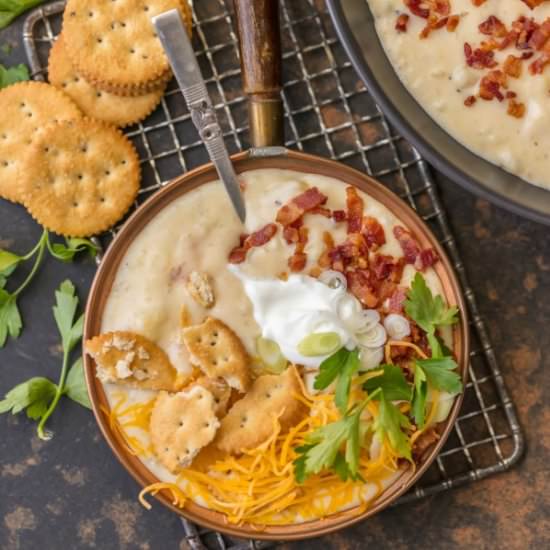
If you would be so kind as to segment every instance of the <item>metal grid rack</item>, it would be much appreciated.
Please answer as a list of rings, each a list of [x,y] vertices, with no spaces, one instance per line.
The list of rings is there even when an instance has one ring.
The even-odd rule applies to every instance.
[[[397,502],[409,502],[510,468],[521,456],[524,444],[522,433],[483,321],[480,315],[434,182],[426,164],[413,147],[394,132],[355,73],[336,37],[322,0],[281,0],[282,23],[285,121],[288,147],[334,158],[367,172],[381,181],[400,196],[420,214],[444,245],[460,278],[468,305],[471,322],[472,348],[469,371],[470,376],[461,413],[448,441],[432,466],[415,487]],[[235,152],[248,147],[247,106],[242,94],[237,43],[230,0],[211,0],[194,3],[193,43],[230,152]],[[177,87],[171,83],[159,108],[142,123],[126,130],[139,152],[143,173],[139,203],[182,172],[206,162],[207,156]],[[48,51],[60,28],[64,2],[54,2],[31,12],[24,27],[24,42],[34,79],[46,78]],[[241,549],[266,547],[270,543],[234,541],[183,520],[186,538],[191,548]]]

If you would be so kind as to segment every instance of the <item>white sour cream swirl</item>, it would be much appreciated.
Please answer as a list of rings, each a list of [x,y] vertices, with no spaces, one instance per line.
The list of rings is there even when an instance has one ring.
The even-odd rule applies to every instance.
[[[362,308],[358,300],[347,292],[345,288],[333,288],[312,277],[301,275],[290,275],[286,281],[277,279],[260,279],[249,277],[235,267],[230,267],[231,271],[241,280],[246,294],[252,303],[254,317],[262,332],[262,337],[272,340],[278,344],[283,355],[291,362],[315,369],[326,359],[327,355],[310,357],[300,354],[297,349],[300,342],[310,334],[332,332],[338,334],[342,345],[351,350],[358,345],[356,334],[364,325],[372,321]],[[381,329],[384,333],[383,338],[385,342],[385,329],[377,323],[375,329]]]

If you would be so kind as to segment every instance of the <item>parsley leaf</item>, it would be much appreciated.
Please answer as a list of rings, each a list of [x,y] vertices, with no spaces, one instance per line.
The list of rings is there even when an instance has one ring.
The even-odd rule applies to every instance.
[[[0,0],[0,29],[4,28],[10,24],[16,17],[33,7],[41,3],[44,0]]]
[[[7,68],[0,63],[0,89],[21,81],[27,81],[30,77],[28,69],[24,64],[22,64],[12,67]],[[2,12],[0,10],[0,22]],[[1,7],[2,0],[0,0],[0,9]]]
[[[382,441],[387,437],[392,447],[400,456],[412,461],[410,441],[408,437],[402,430],[402,428],[410,428],[410,423],[407,417],[400,411],[398,407],[388,400],[382,391],[379,395],[379,414],[375,421],[375,429]]]
[[[449,325],[455,324],[458,320],[457,316],[458,310],[456,306],[447,308],[441,296],[437,295],[434,297],[429,289],[423,276],[417,272],[408,293],[405,305],[405,311],[422,329],[428,333],[433,333],[438,326]]]
[[[24,258],[6,250],[0,249],[0,273],[4,273],[8,276],[12,273],[20,262],[24,260]]]
[[[462,393],[463,387],[460,375],[455,371],[457,364],[452,358],[448,357],[435,358],[423,360],[416,360],[416,369],[420,368],[423,372],[429,384],[437,390],[444,391],[454,395]]]
[[[73,324],[74,318],[78,304],[78,298],[75,294],[75,288],[71,281],[65,280],[55,294],[57,303],[53,308],[54,317],[56,321],[58,329],[61,335],[63,349],[65,354],[69,354],[82,336],[83,324],[83,315]]]
[[[87,408],[92,409],[91,404],[87,390],[83,367],[82,358],[79,358],[72,366],[68,373],[65,385],[64,392],[69,398]]]
[[[326,469],[333,468],[342,479],[358,479],[360,444],[360,436],[363,432],[360,428],[361,421],[360,416],[369,399],[368,397],[362,404],[354,408],[342,419],[319,428],[312,433],[306,436],[305,445],[294,449],[301,455],[294,461],[295,477],[298,483],[303,483],[308,475],[316,474]],[[342,455],[341,448],[345,445],[345,451]]]
[[[359,353],[357,349],[350,351],[345,348],[342,348],[336,352],[321,363],[318,374],[314,383],[314,388],[321,390],[326,388],[337,379],[335,394],[335,402],[339,410],[344,414],[347,409],[352,377],[358,371],[360,364]]]
[[[5,345],[8,335],[14,338],[18,337],[22,328],[22,319],[17,304],[15,295],[9,293],[1,287],[0,289],[0,348]]]
[[[380,388],[383,392],[385,397],[390,401],[410,401],[412,396],[412,389],[405,378],[402,370],[397,366],[388,364],[380,367],[382,369],[380,375],[369,379],[364,383],[363,388],[371,395],[376,389]]]
[[[60,398],[66,391],[75,401],[81,403],[83,389],[82,384],[78,379],[79,374],[77,369],[71,377],[71,384],[67,390],[69,360],[71,352],[82,336],[83,326],[83,314],[74,321],[79,300],[75,292],[75,288],[71,281],[65,280],[55,293],[56,304],[53,308],[54,317],[62,340],[63,354],[63,359],[61,373],[54,397],[47,409],[41,416],[37,429],[38,435],[41,439],[48,439],[52,436],[47,434],[44,429],[47,421],[57,406]]]
[[[41,417],[47,409],[55,394],[56,389],[56,385],[48,379],[41,377],[34,377],[16,386],[8,392],[0,403],[0,413],[12,412],[12,414],[17,414],[25,409],[28,417],[35,420]]]
[[[94,258],[95,258],[99,250],[99,246],[92,242],[91,240],[83,238],[67,238],[65,244],[59,243],[53,243],[48,247],[51,254],[57,259],[64,262],[71,262],[78,253],[86,251]]]

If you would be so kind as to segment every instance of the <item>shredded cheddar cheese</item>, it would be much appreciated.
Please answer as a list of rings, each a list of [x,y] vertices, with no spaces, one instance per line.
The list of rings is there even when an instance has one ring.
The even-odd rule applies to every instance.
[[[398,470],[397,459],[389,445],[383,445],[379,456],[372,459],[367,450],[363,449],[360,462],[360,473],[365,480],[374,484],[376,491],[367,499],[363,494],[364,482],[342,481],[334,472],[325,472],[309,477],[302,486],[295,481],[293,461],[297,458],[295,448],[303,444],[307,435],[316,429],[340,418],[340,414],[334,404],[332,395],[311,396],[305,393],[296,397],[309,408],[309,415],[286,433],[282,434],[278,419],[273,417],[273,432],[269,439],[254,449],[246,450],[238,457],[227,455],[209,465],[204,472],[191,466],[180,473],[175,483],[154,483],[140,492],[140,502],[149,509],[150,505],[145,499],[145,495],[166,491],[176,506],[184,507],[186,502],[191,501],[205,504],[208,508],[225,514],[229,523],[240,524],[244,522],[260,525],[279,525],[325,517],[357,504],[354,508],[345,513],[360,513],[383,489],[383,480]],[[130,414],[134,409],[119,407],[118,413]]]
[[[271,437],[256,448],[246,450],[239,456],[216,453],[205,462],[197,460],[192,466],[181,471],[174,483],[157,482],[143,489],[138,498],[148,510],[151,506],[144,496],[165,492],[176,506],[183,508],[189,502],[194,502],[224,514],[228,522],[234,524],[248,523],[257,526],[282,525],[321,518],[337,513],[346,514],[359,514],[384,491],[384,482],[402,468],[399,456],[385,437],[381,442],[379,451],[370,452],[366,447],[362,448],[359,463],[359,473],[363,481],[341,480],[333,471],[325,471],[307,478],[303,484],[297,484],[293,462],[298,456],[295,450],[306,442],[307,436],[317,429],[341,418],[332,394],[310,395],[301,380],[301,393],[294,395],[309,411],[308,415],[286,433],[282,433],[277,417],[272,418],[273,428]],[[110,411],[105,411],[112,429],[118,431],[134,454],[147,457],[151,452],[148,430],[149,421],[154,400],[128,405],[124,395],[118,397]],[[354,381],[350,395],[350,400],[357,402],[367,396],[362,387],[365,381],[381,374],[381,370],[373,370],[359,376]],[[386,356],[391,363],[391,345],[412,347],[421,358],[427,357],[419,347],[407,342],[393,341],[386,344]],[[435,390],[432,394],[432,404],[426,420],[427,427],[435,416],[439,394]],[[379,403],[370,400],[363,414],[375,418],[379,413]],[[424,430],[416,430],[409,436],[412,445]],[[410,403],[399,403],[399,408],[404,414],[410,410]],[[144,437],[133,435],[137,429]],[[366,490],[364,480],[369,484],[370,492]]]

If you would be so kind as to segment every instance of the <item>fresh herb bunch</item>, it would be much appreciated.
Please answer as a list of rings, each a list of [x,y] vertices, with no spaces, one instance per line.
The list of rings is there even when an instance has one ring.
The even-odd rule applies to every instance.
[[[436,331],[439,327],[455,324],[458,320],[456,307],[447,307],[440,296],[433,296],[421,274],[417,273],[408,292],[404,311],[426,332],[432,358],[414,359],[414,381],[410,383],[399,366],[386,364],[371,370],[362,386],[368,397],[348,408],[352,379],[358,373],[360,362],[358,350],[341,349],[322,362],[314,384],[315,389],[325,389],[336,381],[335,404],[343,416],[340,420],[323,426],[307,436],[304,445],[295,449],[298,456],[294,463],[296,480],[302,484],[309,475],[318,473],[325,469],[332,469],[342,480],[361,479],[359,472],[359,459],[361,447],[365,445],[367,433],[376,434],[381,441],[387,441],[397,456],[412,461],[412,448],[408,432],[412,426],[410,419],[402,411],[398,403],[408,404],[417,429],[425,428],[426,402],[429,388],[455,395],[462,392],[462,380],[456,371],[457,365],[447,348],[440,342]],[[361,418],[362,413],[370,400],[377,409],[376,418],[367,420]]]
[[[63,353],[61,373],[57,384],[44,377],[33,377],[11,389],[0,403],[0,413],[6,413],[11,411],[13,415],[25,410],[28,418],[38,421],[37,432],[41,439],[50,439],[52,434],[45,430],[45,424],[58,405],[60,398],[64,395],[85,407],[91,408],[85,384],[82,360],[78,358],[69,370],[71,353],[82,337],[83,323],[83,314],[75,320],[79,300],[76,295],[74,285],[67,279],[60,286],[56,293],[56,304],[53,308],[53,314],[61,337]]]
[[[0,29],[2,29],[9,25],[19,15],[43,2],[45,0],[0,0]]]
[[[51,242],[48,232],[44,230],[38,242],[27,254],[20,256],[9,251],[0,249],[0,349],[4,346],[8,337],[19,338],[23,325],[17,302],[18,298],[31,282],[37,273],[46,251],[52,256],[60,261],[69,262],[73,260],[76,254],[83,252],[88,252],[94,258],[98,251],[98,246],[88,239],[74,238],[66,239],[65,244]],[[14,290],[10,292],[5,288],[11,276],[20,265],[33,259],[31,270],[22,283]]]

